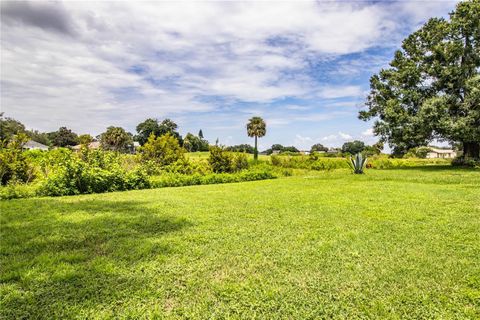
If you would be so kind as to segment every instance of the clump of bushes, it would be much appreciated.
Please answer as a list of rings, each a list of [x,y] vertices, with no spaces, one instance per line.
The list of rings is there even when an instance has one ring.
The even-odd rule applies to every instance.
[[[164,174],[157,176],[151,178],[151,185],[153,188],[186,186],[193,185],[201,185],[225,183],[240,182],[272,179],[277,178],[275,174],[269,170],[251,170],[247,171],[243,171],[235,173],[212,173],[204,175],[198,174],[186,175],[171,173]]]
[[[231,173],[240,171],[248,168],[248,159],[246,154],[242,153],[236,153],[230,152],[218,146],[214,146],[210,148],[210,154],[208,160],[209,165],[214,173]]]
[[[271,161],[272,165],[285,168],[301,169],[314,170],[329,170],[341,168],[348,168],[348,163],[342,158],[326,158],[320,157],[315,152],[311,155],[307,156],[297,156],[293,157],[273,155],[271,157]]]
[[[13,137],[9,142],[3,141],[0,146],[0,181],[1,185],[24,183],[31,181],[34,177],[34,170],[27,160],[22,150],[23,145],[28,141],[28,137],[22,133]]]
[[[41,183],[37,193],[41,195],[55,196],[105,192],[147,188],[149,184],[148,176],[142,168],[138,167],[132,170],[126,170],[121,164],[121,160],[118,154],[111,152],[106,152],[99,150],[91,150],[85,149],[80,154],[76,154],[67,149],[51,151],[45,158],[42,164],[42,171],[45,175],[45,179]]]
[[[140,148],[141,160],[145,162],[151,161],[160,166],[165,166],[173,163],[179,160],[185,159],[185,154],[186,150],[180,146],[178,139],[169,133],[168,133],[159,137],[155,137],[155,135],[150,135],[146,143]]]
[[[471,168],[480,167],[480,160],[472,158],[465,157],[461,156],[461,157],[454,158],[451,163],[452,163],[453,166],[462,167],[469,167]]]

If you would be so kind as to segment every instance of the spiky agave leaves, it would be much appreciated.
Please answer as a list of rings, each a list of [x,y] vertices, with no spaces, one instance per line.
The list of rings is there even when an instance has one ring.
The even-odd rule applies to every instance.
[[[350,157],[348,163],[354,174],[363,174],[364,172],[364,167],[367,161],[367,157],[366,156],[364,157],[361,153],[357,153],[354,157]]]

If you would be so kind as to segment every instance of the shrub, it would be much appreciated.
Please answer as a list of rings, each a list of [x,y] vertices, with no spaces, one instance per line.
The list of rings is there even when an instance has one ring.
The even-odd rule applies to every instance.
[[[45,173],[45,178],[41,183],[38,192],[41,195],[57,196],[90,193],[96,193],[145,188],[149,186],[149,182],[147,174],[145,170],[140,168],[135,168],[131,170],[127,170],[122,165],[122,159],[117,153],[98,150],[85,150],[80,154],[75,154],[68,150],[56,150],[47,156],[43,163],[43,170]]]
[[[196,174],[188,175],[168,173],[157,176],[151,178],[151,185],[153,188],[186,186],[191,185],[201,185],[225,183],[249,181],[272,179],[277,177],[269,170],[246,170],[235,173],[212,173],[205,175]]]
[[[28,182],[34,179],[34,173],[33,169],[29,164],[22,150],[23,145],[28,141],[28,137],[24,134],[14,135],[8,143],[4,142],[0,147],[0,181],[1,185],[5,185],[10,182],[15,183]]]
[[[161,166],[168,165],[177,161],[177,160],[184,159],[185,149],[181,147],[177,138],[172,135],[168,133],[157,138],[152,134],[148,139],[146,143],[140,148],[141,158],[143,162],[149,161],[153,161],[157,164]]]
[[[232,153],[227,151],[222,148],[218,146],[212,146],[210,149],[210,154],[208,160],[212,170],[215,173],[228,173],[233,171],[233,164],[234,158]]]
[[[456,157],[458,158],[453,159],[451,163],[453,166],[466,167],[480,167],[480,161],[472,158],[460,157]]]

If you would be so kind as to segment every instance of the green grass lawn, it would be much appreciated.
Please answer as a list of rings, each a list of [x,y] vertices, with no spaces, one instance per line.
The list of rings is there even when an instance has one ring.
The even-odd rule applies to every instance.
[[[0,319],[38,318],[211,318],[316,319],[320,318],[469,319],[480,318],[480,171],[435,167],[394,170],[369,170],[364,176],[352,175],[346,171],[320,172],[280,179],[242,183],[171,188],[56,198],[35,198],[0,202],[1,216],[1,264]]]

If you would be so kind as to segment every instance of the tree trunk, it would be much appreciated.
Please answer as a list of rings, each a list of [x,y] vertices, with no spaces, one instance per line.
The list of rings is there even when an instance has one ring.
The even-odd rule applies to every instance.
[[[480,142],[463,142],[463,157],[465,158],[469,158],[480,159]]]
[[[255,162],[258,158],[258,154],[257,143],[257,136],[255,136],[255,141],[254,156],[254,157]]]

